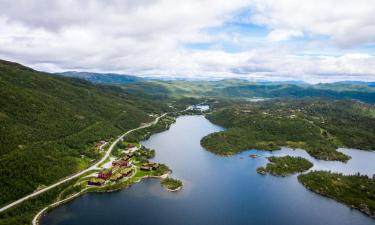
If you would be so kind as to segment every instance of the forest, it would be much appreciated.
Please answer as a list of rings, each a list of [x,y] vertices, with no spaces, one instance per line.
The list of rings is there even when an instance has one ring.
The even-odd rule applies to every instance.
[[[303,172],[309,170],[313,165],[311,162],[304,158],[300,157],[285,156],[279,157],[272,156],[267,158],[269,161],[265,167],[258,167],[257,169],[257,173],[265,175],[263,174],[269,173],[275,176],[286,176],[299,172]]]
[[[306,174],[302,174],[298,176],[298,180],[307,188],[312,191],[328,197],[332,198],[349,206],[353,208],[357,208],[364,213],[374,218],[375,218],[375,178],[372,179],[365,175],[358,174],[352,175],[346,175],[324,171],[314,171]]]
[[[212,104],[214,112],[206,116],[212,122],[227,129],[221,132],[211,134],[205,137],[201,140],[201,144],[208,150],[220,155],[228,155],[249,149],[271,150],[269,151],[277,150],[284,146],[303,149],[315,158],[325,160],[331,160],[346,161],[351,158],[335,150],[340,147],[358,148],[365,150],[371,150],[375,149],[375,110],[374,106],[362,102],[345,100],[330,100],[318,98],[306,98],[302,99],[276,99],[258,102],[226,102],[226,104]]]
[[[135,96],[124,92],[122,88],[95,85],[83,80],[75,78],[67,78],[36,71],[18,64],[0,60],[0,157],[1,185],[0,205],[3,205],[24,195],[74,173],[92,164],[100,155],[99,151],[94,146],[98,141],[110,139],[129,129],[137,127],[141,124],[153,120],[148,114],[160,114],[171,110],[166,101],[158,101],[151,98]]]

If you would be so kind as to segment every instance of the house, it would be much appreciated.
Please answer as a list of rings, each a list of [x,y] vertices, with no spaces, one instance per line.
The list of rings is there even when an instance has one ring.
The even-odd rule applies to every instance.
[[[112,166],[114,166],[125,167],[129,165],[129,161],[128,160],[120,159],[122,160],[117,160],[112,162]]]
[[[132,168],[121,168],[118,172],[120,173],[124,176],[130,176],[132,173]]]
[[[98,178],[94,178],[96,177],[92,178],[88,181],[88,185],[92,185],[99,186],[103,185],[105,182],[105,180]]]
[[[132,168],[121,168],[115,172],[111,177],[111,181],[117,181],[124,177],[130,176],[132,173]]]
[[[117,173],[113,174],[113,176],[111,176],[110,180],[113,181],[117,181],[123,177],[124,176],[120,173],[115,172]]]
[[[143,163],[140,169],[143,170],[151,171],[152,170],[156,170],[159,166],[159,164],[151,162],[146,162],[148,163]]]
[[[104,170],[100,172],[99,171],[98,178],[100,178],[106,180],[107,180],[111,177],[112,173],[112,169],[107,169],[105,170]]]

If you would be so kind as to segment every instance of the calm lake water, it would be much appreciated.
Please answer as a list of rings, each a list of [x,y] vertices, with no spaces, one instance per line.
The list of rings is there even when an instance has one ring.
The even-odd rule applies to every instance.
[[[173,170],[173,176],[184,181],[184,187],[180,192],[170,193],[163,189],[157,179],[147,179],[127,189],[111,193],[89,193],[51,211],[48,215],[42,218],[41,225],[246,225],[362,225],[375,224],[375,220],[371,219],[363,214],[344,205],[306,190],[297,180],[296,175],[283,178],[270,176],[261,176],[256,173],[256,168],[265,165],[267,161],[264,157],[272,155],[299,155],[307,158],[315,164],[314,169],[322,169],[342,172],[348,174],[358,172],[369,174],[375,173],[375,153],[357,150],[343,149],[339,150],[353,157],[347,164],[336,162],[326,162],[313,159],[302,150],[292,150],[284,148],[274,153],[252,150],[230,157],[220,157],[204,150],[200,145],[200,139],[207,134],[223,130],[201,116],[183,116],[178,118],[176,123],[171,126],[170,130],[154,135],[148,140],[142,143],[147,147],[155,149],[158,154],[153,161],[164,163],[170,166]],[[253,159],[247,156],[254,153],[259,154],[259,158]]]

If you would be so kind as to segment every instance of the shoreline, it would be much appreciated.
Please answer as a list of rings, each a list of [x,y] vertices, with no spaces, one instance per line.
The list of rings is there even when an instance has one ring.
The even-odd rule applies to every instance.
[[[167,191],[172,192],[176,192],[181,190],[183,186],[181,186],[175,189],[170,189],[166,187],[164,187]]]
[[[32,221],[32,225],[40,225],[40,221],[41,219],[48,211],[53,209],[61,205],[65,204],[74,199],[79,197],[84,194],[89,193],[108,193],[122,190],[128,188],[133,185],[140,182],[144,179],[152,178],[157,179],[164,179],[168,177],[171,173],[170,170],[169,172],[159,176],[151,175],[147,175],[142,177],[138,180],[132,183],[125,186],[108,190],[91,190],[90,192],[90,188],[83,189],[83,190],[64,199],[53,203],[44,208],[35,215]],[[166,189],[171,192],[175,192],[172,190]],[[179,190],[181,189],[183,187],[180,187]]]
[[[315,190],[305,185],[303,182],[299,181],[307,190],[313,193],[324,197],[335,201],[336,202],[345,206],[351,209],[357,210],[359,211],[370,218],[375,220],[375,215],[373,214],[371,214],[364,210],[359,207],[352,205],[347,204],[339,201],[338,199],[331,197],[330,196],[326,194]]]
[[[32,225],[40,225],[40,221],[43,215],[48,212],[48,211],[68,202],[71,200],[76,198],[86,193],[95,192],[100,193],[100,192],[104,193],[118,191],[129,187],[134,184],[141,182],[143,178],[149,178],[164,179],[168,178],[172,171],[168,171],[168,172],[164,174],[159,176],[151,175],[147,175],[140,177],[140,179],[130,184],[121,187],[115,188],[108,190],[96,190],[90,191],[89,187],[83,190],[64,199],[53,203],[47,206],[38,212],[34,217],[32,221]],[[137,128],[127,132],[120,136],[117,140],[123,140],[127,134],[133,132],[131,131],[139,130],[158,123],[160,119],[171,113],[164,113],[164,114],[158,117],[157,118],[154,122],[149,123],[146,125],[141,125],[141,126]],[[187,111],[188,110],[186,109],[176,113],[178,114],[174,116],[172,112],[172,114],[175,119],[180,116],[182,116],[183,112]],[[175,190],[171,190],[167,188],[165,188],[166,190],[170,192],[174,192],[178,191],[182,189],[182,186]],[[169,129],[171,124],[164,129],[164,130],[153,133],[150,136],[156,133],[159,133]],[[106,160],[109,156],[109,154],[106,158]],[[105,159],[104,161],[100,163],[104,163]],[[113,143],[109,146],[113,145]]]

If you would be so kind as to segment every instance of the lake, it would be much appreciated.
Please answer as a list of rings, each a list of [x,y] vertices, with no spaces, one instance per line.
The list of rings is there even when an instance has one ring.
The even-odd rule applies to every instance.
[[[322,161],[311,158],[305,151],[284,148],[280,151],[270,152],[252,150],[228,157],[217,156],[203,149],[200,145],[200,139],[207,134],[223,129],[211,123],[202,116],[180,116],[169,130],[151,136],[149,140],[142,142],[147,147],[155,149],[157,155],[153,161],[167,164],[173,171],[172,176],[183,181],[184,186],[181,191],[173,193],[164,190],[157,179],[147,179],[126,189],[110,193],[94,193],[86,194],[72,201],[53,210],[41,219],[41,225],[246,225],[273,225],[364,225],[375,224],[374,220],[361,213],[331,199],[323,197],[307,190],[297,180],[297,175],[286,177],[263,176],[256,173],[256,168],[267,163],[266,156],[275,155],[296,155],[306,157],[315,164],[314,169],[321,169],[342,172],[346,174],[358,172],[371,175],[375,172],[375,153],[351,149],[339,149],[353,158],[347,163]],[[253,153],[258,154],[258,158],[252,159],[248,155]]]

